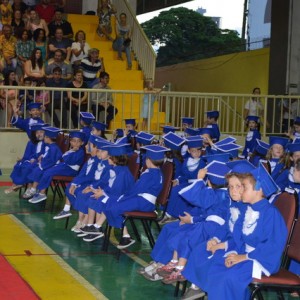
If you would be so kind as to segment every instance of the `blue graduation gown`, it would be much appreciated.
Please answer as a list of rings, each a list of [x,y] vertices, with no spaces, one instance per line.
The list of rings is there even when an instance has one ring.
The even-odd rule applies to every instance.
[[[200,287],[206,291],[210,300],[225,299],[238,300],[249,299],[249,294],[248,285],[254,277],[259,279],[262,273],[268,275],[277,272],[280,266],[281,256],[285,246],[287,235],[287,229],[283,218],[277,208],[270,204],[266,198],[252,205],[248,205],[245,215],[243,223],[241,238],[243,242],[243,248],[236,246],[229,247],[227,252],[235,251],[239,254],[247,254],[249,259],[239,263],[229,268],[225,267],[225,257],[219,257],[211,266],[207,272],[207,277],[202,284],[200,281]]]
[[[261,135],[259,131],[257,129],[253,130],[250,129],[247,134],[245,141],[245,146],[243,151],[242,154],[245,158],[247,158],[249,154],[253,152],[257,144],[256,139],[261,139]]]
[[[11,120],[12,125],[13,125],[18,128],[26,132],[29,138],[31,138],[31,125],[37,123],[44,123],[44,121],[40,118],[28,118],[24,119],[20,117],[17,117],[13,116]]]
[[[149,168],[143,172],[132,188],[121,197],[117,198],[109,199],[108,205],[105,207],[104,212],[107,218],[108,223],[112,226],[117,228],[121,228],[124,220],[122,214],[127,211],[138,211],[149,212],[154,211],[156,199],[160,192],[162,187],[163,178],[162,177],[161,170],[158,168]]]
[[[213,141],[214,142],[218,142],[220,138],[220,132],[218,124],[210,124],[205,127],[210,128],[214,129],[213,130],[213,136],[211,137]]]
[[[272,159],[269,161],[271,166],[272,171],[271,172],[271,176],[275,182],[279,187],[281,190],[282,191],[284,190],[287,185],[288,181],[288,177],[289,169],[285,168],[285,166],[284,164],[279,162],[279,159]]]
[[[83,126],[80,130],[82,133],[83,131],[85,135],[84,140],[84,144],[88,144],[87,143],[89,140],[91,133],[92,128],[89,126]]]

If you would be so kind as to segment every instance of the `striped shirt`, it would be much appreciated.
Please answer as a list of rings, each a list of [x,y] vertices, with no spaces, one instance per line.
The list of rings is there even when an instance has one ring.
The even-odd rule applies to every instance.
[[[89,82],[93,81],[97,76],[97,73],[102,69],[102,65],[100,60],[97,59],[95,63],[93,64],[90,59],[91,58],[83,58],[81,62],[80,67],[83,71],[83,75],[84,81]]]

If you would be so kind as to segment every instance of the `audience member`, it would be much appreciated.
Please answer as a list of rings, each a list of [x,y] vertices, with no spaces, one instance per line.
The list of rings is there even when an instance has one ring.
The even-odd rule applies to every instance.
[[[35,102],[40,103],[42,104],[42,108],[43,112],[45,111],[48,106],[50,102],[50,100],[49,91],[43,90],[37,90],[35,96]],[[45,78],[41,78],[37,80],[37,82],[36,86],[39,87],[46,87],[46,83]]]
[[[18,10],[21,12],[21,16],[23,16],[25,13],[28,7],[27,6],[22,0],[14,0],[12,6],[12,8],[14,12]]]
[[[66,38],[63,37],[63,31],[61,28],[57,28],[55,32],[55,37],[50,39],[49,44],[49,54],[48,56],[49,58],[53,58],[56,50],[59,49],[62,51],[64,55],[64,59],[68,62],[70,61],[71,53],[71,47],[72,43],[70,39]]]
[[[45,77],[45,70],[42,55],[41,51],[39,48],[35,48],[32,52],[30,59],[29,59],[25,62],[24,69],[24,76],[27,77],[32,77],[30,78],[34,81],[39,81],[40,79]]]
[[[49,61],[48,64],[48,66],[46,68],[46,77],[48,78],[52,78],[53,76],[53,71],[55,67],[60,67],[62,71],[62,78],[66,80],[70,80],[72,77],[72,69],[70,64],[65,62],[63,59],[63,53],[61,49],[57,49],[55,52],[54,57],[54,59]]]
[[[90,50],[90,46],[89,45],[86,41],[86,35],[84,31],[80,30],[75,34],[75,42],[73,42],[71,48],[72,54],[71,59],[71,63],[75,68],[79,66],[81,62],[82,59],[87,57],[88,55],[88,51]]]
[[[55,19],[48,24],[49,31],[49,35],[50,37],[54,37],[57,28],[61,28],[63,31],[63,38],[67,38],[72,39],[73,37],[73,30],[71,25],[67,20],[63,19],[63,15],[61,9],[57,9],[55,12],[54,18]]]
[[[87,111],[87,92],[75,91],[70,92],[69,90],[68,94],[68,98],[71,104],[71,117],[74,128],[78,128],[78,124],[79,118],[78,116],[80,112],[83,112]],[[68,88],[85,89],[87,88],[87,84],[83,81],[83,71],[79,69],[75,71],[73,81],[69,82],[67,86]]]
[[[66,0],[49,0],[49,4],[54,6],[56,9],[60,9],[63,13],[64,11],[64,9],[66,4]]]
[[[34,9],[38,1],[36,0],[23,0],[25,4],[26,4],[29,9]]]
[[[2,3],[0,5],[1,17],[1,21],[2,25],[11,25],[12,20],[13,12],[11,5],[8,0],[2,0]]]
[[[41,50],[44,63],[47,59],[48,61],[48,47],[46,38],[46,34],[44,29],[39,28],[35,30],[33,35],[34,45],[35,48],[39,48]]]
[[[25,109],[26,105],[34,100],[34,91],[31,89],[25,89],[23,90],[19,90],[19,99],[20,103]],[[23,84],[21,85],[25,87],[29,87],[33,86],[33,85],[32,81],[30,77],[27,77],[23,79]]]
[[[131,28],[129,24],[127,22],[127,17],[125,13],[121,13],[119,17],[119,21],[116,22],[116,38],[113,42],[113,49],[118,52],[118,58],[119,60],[123,60],[122,56],[122,52],[123,50],[126,54],[127,61],[128,67],[126,68],[130,71],[132,67],[131,54],[130,48],[131,36]]]
[[[11,24],[13,31],[14,36],[18,37],[21,31],[23,31],[25,28],[25,23],[23,19],[22,20],[22,15],[21,10],[18,10],[18,9],[14,11],[13,19]]]
[[[99,50],[95,48],[93,48],[88,51],[88,57],[81,60],[80,68],[83,70],[83,76],[84,80],[87,84],[88,88],[92,88],[94,85],[99,83],[99,78],[97,77],[97,73],[105,71],[104,62],[102,56],[99,60]]]
[[[39,4],[35,6],[35,11],[39,14],[40,18],[44,19],[48,25],[51,22],[54,16],[55,12],[55,8],[54,6],[49,4],[49,0],[41,0]]]
[[[55,109],[60,109],[61,111],[60,115],[61,115],[60,119],[62,120],[62,126],[63,128],[67,128],[67,102],[66,104],[67,98],[67,93],[62,91],[56,91],[56,90],[50,92],[50,97],[51,103],[52,104],[47,107],[48,112],[51,118],[52,114],[52,110],[53,112],[53,122],[55,126],[60,128],[60,122],[58,117],[55,111]],[[66,80],[62,78],[62,71],[60,67],[55,67],[53,70],[53,74],[52,78],[47,79],[46,82],[46,86],[49,87],[60,88],[64,88],[68,85]]]
[[[98,10],[99,24],[97,29],[97,33],[100,37],[104,35],[108,40],[113,41],[113,39],[111,36],[112,31],[111,18],[112,15],[116,14],[116,10],[109,0],[101,0],[100,6]]]
[[[110,122],[111,122],[118,111],[113,105],[113,101],[112,94],[111,92],[94,92],[90,93],[90,100],[92,105],[92,109],[93,115],[97,116],[100,121],[100,122],[105,123],[109,128]],[[100,77],[100,82],[92,87],[94,88],[92,89],[105,89],[109,90],[111,89],[109,85],[108,86],[109,80],[109,74],[105,72],[101,72]],[[100,112],[104,112],[104,117],[99,116]]]
[[[29,30],[34,34],[35,31],[40,28],[40,29],[44,29],[46,37],[47,36],[49,35],[49,30],[47,24],[45,20],[40,18],[38,14],[35,10],[31,10],[29,14],[29,18],[26,25],[27,29]]]
[[[12,34],[12,29],[10,25],[4,25],[2,30],[3,34],[1,35],[0,36],[0,57],[2,57],[2,65],[4,70],[9,69],[15,70],[17,65],[16,52],[16,46],[17,40]]]

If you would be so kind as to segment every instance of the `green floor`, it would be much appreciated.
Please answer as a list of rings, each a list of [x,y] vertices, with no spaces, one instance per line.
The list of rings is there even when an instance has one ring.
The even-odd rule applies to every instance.
[[[118,251],[116,247],[110,244],[107,254],[101,251],[102,239],[89,243],[85,242],[74,234],[70,229],[76,221],[76,215],[73,215],[70,219],[69,229],[65,229],[65,219],[53,221],[52,217],[63,207],[62,201],[56,201],[54,211],[51,213],[51,195],[46,202],[33,205],[24,200],[18,198],[18,193],[13,193],[9,195],[4,194],[5,187],[0,187],[0,213],[5,213],[12,214],[27,226],[31,230],[58,255],[76,271],[81,275],[108,298],[113,300],[124,299],[173,299],[174,286],[162,285],[161,282],[151,282],[146,280],[135,272],[143,262],[147,262],[151,260],[149,254],[151,250],[148,244],[146,237],[142,235],[142,243],[136,242],[133,246],[128,249],[128,253],[122,253],[119,259],[117,259]],[[3,175],[0,177],[0,181],[5,182],[9,181],[9,170],[2,170]],[[275,294],[269,293],[265,299],[270,300],[277,299]],[[287,295],[285,299],[295,299]],[[120,232],[115,232],[117,239]]]

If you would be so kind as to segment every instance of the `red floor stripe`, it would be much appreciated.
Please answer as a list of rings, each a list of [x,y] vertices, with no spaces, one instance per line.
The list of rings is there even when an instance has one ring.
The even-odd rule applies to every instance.
[[[4,257],[0,255],[0,268],[1,272],[0,281],[0,299],[21,300],[19,299],[33,300],[42,299],[36,295],[36,294],[30,286],[14,269]]]
[[[0,186],[11,186],[12,184],[12,182],[7,181],[9,182],[3,182],[5,181],[1,182],[0,180]]]

